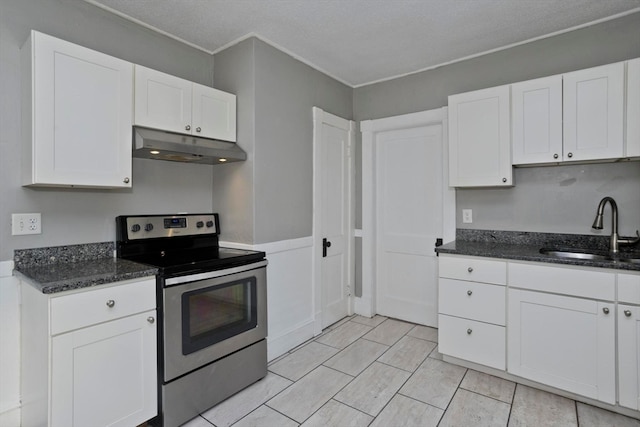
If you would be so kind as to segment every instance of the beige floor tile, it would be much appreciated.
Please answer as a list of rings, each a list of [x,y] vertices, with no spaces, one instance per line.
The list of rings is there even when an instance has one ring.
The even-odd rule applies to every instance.
[[[510,405],[506,403],[459,388],[445,413],[438,427],[455,427],[462,426],[485,427],[506,427],[509,419]],[[534,423],[529,426],[536,426]]]
[[[299,424],[274,410],[264,405],[263,405],[233,425],[233,427],[297,427]]]
[[[431,358],[427,358],[401,389],[400,393],[407,396],[442,409],[446,409],[463,377],[467,369]]]
[[[401,395],[395,395],[393,398],[371,425],[370,427],[387,427],[391,426],[416,427],[436,427],[444,412],[440,409]]]
[[[377,360],[381,362],[407,371],[414,372],[426,358],[432,350],[436,347],[436,343],[431,342],[408,336],[404,336]]]
[[[429,354],[429,357],[438,360],[443,361],[443,356],[438,350],[438,346],[436,346],[433,351]]]
[[[377,415],[409,377],[411,373],[377,362],[375,362],[335,396],[335,399],[350,406],[373,416]]]
[[[326,329],[331,330],[335,329],[340,326],[349,321],[354,319],[359,316],[353,315],[355,316],[348,316],[334,323],[326,328]]]
[[[265,402],[273,397],[293,383],[291,381],[269,372],[266,377],[210,409],[201,415],[217,427],[222,427],[229,426],[257,408]]]
[[[352,321],[363,324],[368,326],[375,327],[377,326],[386,320],[387,320],[387,317],[383,316],[377,315],[371,318],[366,317],[357,315],[350,319],[352,320]]]
[[[337,348],[343,349],[373,329],[371,327],[350,321],[323,335],[316,340],[317,342]]]
[[[579,426],[582,427],[640,427],[640,420],[628,417],[589,405],[577,402],[577,410]]]
[[[393,319],[387,319],[364,336],[363,338],[390,346],[394,344],[403,336],[413,328],[413,324],[408,323]]]
[[[373,419],[373,417],[355,409],[334,400],[330,400],[317,412],[301,425],[303,427],[328,427],[332,426],[341,427],[365,427],[369,425]]]
[[[512,406],[511,415],[509,421],[509,427],[526,427],[530,426],[543,427],[566,427],[577,426],[577,419],[575,401],[563,397],[540,390],[518,384],[516,390]]]
[[[212,424],[210,423],[200,416],[197,416],[191,420],[181,425],[181,427],[212,427]]]
[[[415,325],[407,334],[407,335],[429,341],[437,343],[438,341],[438,329],[430,327],[419,325]]]
[[[305,375],[336,354],[340,351],[335,348],[315,342],[311,342],[305,346],[288,355],[288,356],[269,366],[270,371],[282,376],[293,381],[297,381]]]
[[[274,398],[268,401],[267,405],[298,422],[303,422],[315,412],[319,409],[340,390],[354,378],[345,374],[323,366],[320,366]]]
[[[363,371],[380,356],[390,348],[385,345],[371,341],[359,339],[324,363],[324,365],[340,371],[355,377]]]
[[[469,369],[465,375],[460,387],[473,392],[511,404],[515,390],[516,384],[513,382],[505,380],[500,378]]]

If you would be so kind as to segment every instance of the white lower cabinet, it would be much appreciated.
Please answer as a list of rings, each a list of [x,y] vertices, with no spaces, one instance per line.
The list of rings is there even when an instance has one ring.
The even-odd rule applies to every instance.
[[[23,284],[23,297],[22,426],[136,426],[157,415],[157,367],[155,289],[155,279],[121,282],[111,286],[71,293],[43,294],[28,284]]]
[[[619,391],[619,405],[640,412],[640,282],[640,274],[618,274],[618,296],[620,304],[618,306],[618,369]]]
[[[509,300],[508,335],[508,372],[522,377],[608,403],[615,405],[615,303],[606,302],[514,289],[510,289],[508,296]]]

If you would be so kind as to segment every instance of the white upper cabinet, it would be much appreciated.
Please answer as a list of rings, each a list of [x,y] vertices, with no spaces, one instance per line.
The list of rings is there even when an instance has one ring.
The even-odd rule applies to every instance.
[[[236,138],[236,96],[210,87],[198,84],[173,76],[141,66],[135,65],[135,114],[134,121],[136,125],[185,134],[189,134],[235,142]]]
[[[511,85],[512,101],[512,129],[513,165],[559,162],[563,160],[562,135],[562,75],[547,77],[518,83]]]
[[[564,145],[564,158],[569,161],[582,161],[586,160],[619,158],[624,156],[624,89],[625,85],[624,74],[624,62],[607,65],[563,74],[563,99],[564,121],[563,129]]]
[[[512,173],[510,123],[510,88],[508,85],[449,96],[448,102],[449,108],[449,185],[456,187],[508,186],[512,185]]]
[[[23,83],[23,185],[48,186],[107,187],[131,187],[131,158],[133,107],[133,64],[38,32],[32,31],[22,50],[22,65],[25,79]]]
[[[640,57],[627,62],[627,109],[626,132],[626,157],[640,157]]]

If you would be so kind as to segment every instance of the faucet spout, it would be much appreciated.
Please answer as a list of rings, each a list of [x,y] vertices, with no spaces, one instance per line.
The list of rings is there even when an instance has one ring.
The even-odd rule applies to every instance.
[[[592,226],[595,229],[603,229],[603,219],[604,209],[607,202],[611,205],[612,215],[612,229],[610,241],[610,252],[615,254],[619,252],[619,245],[632,245],[640,242],[640,232],[636,231],[637,238],[627,239],[621,239],[618,234],[618,210],[617,205],[614,199],[607,196],[602,199],[598,205],[596,217]]]

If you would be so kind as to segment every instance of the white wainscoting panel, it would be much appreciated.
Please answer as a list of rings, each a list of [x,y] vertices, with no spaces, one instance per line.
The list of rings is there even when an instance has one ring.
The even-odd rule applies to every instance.
[[[312,237],[301,238],[255,245],[237,244],[230,242],[220,242],[221,246],[243,249],[250,249],[264,251],[269,262],[267,269],[268,325],[268,360],[272,360],[283,354],[314,336],[314,291],[312,287]]]
[[[0,268],[0,426],[20,426],[20,295],[19,280],[13,276],[13,261],[0,261]]]

